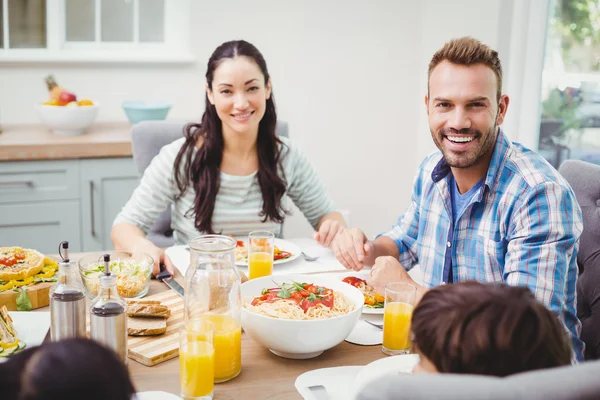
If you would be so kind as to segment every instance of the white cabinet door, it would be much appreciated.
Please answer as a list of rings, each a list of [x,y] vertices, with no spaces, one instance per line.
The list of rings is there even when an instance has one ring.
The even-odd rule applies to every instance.
[[[62,201],[49,201],[41,203],[0,204],[0,246],[17,246],[35,249],[45,254],[57,254],[60,241],[67,240],[70,244],[70,251],[75,252],[82,251],[79,220],[80,216],[80,205],[78,200],[66,200]]]
[[[110,234],[112,224],[116,216],[128,200],[139,183],[139,177],[132,158],[109,158],[105,159],[99,159],[81,160],[81,203],[82,209],[81,218],[83,251],[100,251],[113,249]]]

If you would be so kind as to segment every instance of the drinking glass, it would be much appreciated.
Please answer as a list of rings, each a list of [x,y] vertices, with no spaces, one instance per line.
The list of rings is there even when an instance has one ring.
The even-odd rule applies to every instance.
[[[383,336],[383,341],[382,350],[384,354],[393,355],[406,354],[410,353],[411,339],[410,341],[411,329],[411,319],[416,297],[416,287],[413,285],[397,282],[386,284],[385,293]]]
[[[200,319],[193,319],[181,327],[179,333],[180,345],[179,349],[180,369],[180,383],[181,397],[184,399],[207,400],[213,398],[214,380],[215,362],[213,341],[214,339],[214,326],[211,322]]]
[[[248,253],[249,279],[253,279],[272,275],[274,252],[274,233],[267,231],[255,231],[249,233]]]

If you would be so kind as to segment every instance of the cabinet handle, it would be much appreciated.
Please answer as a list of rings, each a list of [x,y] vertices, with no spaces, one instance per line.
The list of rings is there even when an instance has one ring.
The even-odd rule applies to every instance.
[[[35,185],[33,180],[27,180],[25,181],[6,181],[0,182],[0,187],[5,187],[24,188],[31,188]]]
[[[90,218],[91,232],[91,236],[95,238],[96,236],[95,226],[94,209],[94,183],[93,181],[89,181],[90,197]]]

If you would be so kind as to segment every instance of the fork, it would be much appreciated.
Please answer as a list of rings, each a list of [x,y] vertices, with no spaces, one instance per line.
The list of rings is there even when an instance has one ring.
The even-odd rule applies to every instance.
[[[363,319],[363,321],[379,329],[383,329],[383,324],[377,324],[365,319]]]
[[[310,262],[316,261],[316,260],[320,258],[320,256],[312,257],[307,255],[303,252],[302,251],[303,258],[304,256],[305,261]]]

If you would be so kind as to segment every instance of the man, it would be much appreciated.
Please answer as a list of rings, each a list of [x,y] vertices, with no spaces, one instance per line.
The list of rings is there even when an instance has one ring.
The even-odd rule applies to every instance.
[[[581,210],[569,185],[542,157],[518,144],[511,143],[499,127],[504,120],[509,103],[509,97],[502,94],[502,71],[497,52],[473,38],[466,37],[447,42],[433,57],[429,65],[428,90],[425,101],[432,138],[440,151],[426,158],[420,166],[415,182],[411,204],[391,230],[372,241],[359,229],[346,229],[337,235],[331,247],[339,261],[348,268],[359,270],[366,266],[372,266],[369,283],[381,292],[387,282],[407,282],[417,286],[419,299],[431,287],[456,281],[473,280],[485,282],[503,281],[511,285],[524,285],[530,288],[537,298],[558,315],[568,330],[577,358],[582,361],[583,345],[579,339],[580,323],[575,314],[578,240],[582,231]],[[418,262],[423,272],[424,286],[416,285],[407,272]]]

